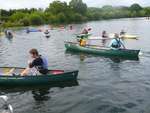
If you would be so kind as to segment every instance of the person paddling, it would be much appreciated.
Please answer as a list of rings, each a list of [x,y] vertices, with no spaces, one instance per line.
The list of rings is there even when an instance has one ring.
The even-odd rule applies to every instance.
[[[120,48],[126,49],[124,45],[124,43],[120,37],[119,39],[119,36],[116,32],[113,40],[112,38],[112,41],[110,42],[109,47],[113,49],[122,49]]]
[[[102,38],[108,38],[107,32],[104,30],[102,33]]]
[[[85,45],[86,47],[86,39],[85,41],[84,37],[80,37],[82,38],[79,40],[79,45],[84,47]]]
[[[121,37],[121,35],[125,35],[126,32],[123,30],[121,30],[120,35]]]
[[[50,33],[48,29],[43,33],[48,34]]]
[[[88,31],[85,27],[81,33],[82,34],[88,34]]]
[[[37,50],[38,49],[32,49],[29,51],[30,55],[30,56],[32,60],[28,62],[28,67],[20,74],[23,76],[28,75],[32,74],[30,75],[46,74],[48,73],[48,61],[45,59],[47,58],[45,58],[40,55],[39,54]]]

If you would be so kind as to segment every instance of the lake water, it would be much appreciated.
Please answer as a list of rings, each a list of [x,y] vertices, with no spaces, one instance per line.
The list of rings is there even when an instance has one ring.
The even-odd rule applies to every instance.
[[[121,19],[102,21],[97,21],[89,22],[82,24],[73,24],[73,30],[69,30],[68,26],[64,29],[57,28],[51,31],[51,37],[46,39],[42,33],[32,33],[28,34],[22,29],[14,31],[14,39],[9,39],[2,36],[0,39],[0,66],[9,66],[26,67],[28,58],[28,51],[32,48],[37,48],[41,54],[47,57],[49,61],[49,66],[53,69],[79,70],[78,85],[68,85],[61,87],[53,87],[18,89],[19,88],[11,89],[6,89],[0,90],[0,94],[5,94],[9,97],[9,101],[12,105],[14,107],[15,113],[150,113],[150,47],[150,21],[143,18],[137,18],[133,19]],[[102,30],[105,30],[110,33],[118,32],[122,29],[125,29],[129,34],[133,34],[138,36],[140,40],[125,40],[126,47],[134,49],[141,49],[142,54],[138,61],[130,60],[124,60],[101,57],[90,55],[69,53],[65,51],[64,42],[65,40],[71,41],[75,40],[75,34],[80,32],[84,27],[92,28],[91,32],[95,37],[101,34]],[[45,29],[43,28],[47,26],[41,26],[40,28]]]

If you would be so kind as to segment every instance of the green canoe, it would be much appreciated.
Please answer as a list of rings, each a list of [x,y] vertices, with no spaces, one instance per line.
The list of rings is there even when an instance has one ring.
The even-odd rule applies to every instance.
[[[77,35],[77,39],[83,38],[87,38],[93,34],[87,33],[89,34],[79,34]]]
[[[20,73],[26,68],[10,67],[0,67],[0,86],[26,86],[31,85],[29,86],[34,85],[49,85],[55,83],[68,82],[72,81],[77,80],[78,72],[79,71],[72,71],[56,70],[49,70],[49,74],[45,75],[32,75],[24,76],[20,76],[19,73]],[[8,74],[13,68],[13,74],[15,75]]]
[[[138,58],[138,53],[139,55],[140,50],[134,50],[126,49],[122,49],[116,50],[108,48],[103,48],[101,47],[97,48],[93,46],[89,46],[85,47],[79,46],[78,44],[70,42],[65,42],[65,46],[67,50],[77,52],[82,52],[90,54],[94,54],[104,56],[116,57],[129,58]]]

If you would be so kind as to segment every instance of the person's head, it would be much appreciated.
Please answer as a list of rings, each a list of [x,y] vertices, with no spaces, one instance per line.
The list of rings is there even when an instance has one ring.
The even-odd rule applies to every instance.
[[[116,32],[114,36],[115,38],[119,38],[119,36]]]
[[[107,32],[105,30],[101,33],[105,34]]]
[[[84,27],[83,31],[87,31],[86,27],[85,29]]]
[[[29,52],[32,58],[37,58],[39,55],[38,50],[36,49],[31,49]]]

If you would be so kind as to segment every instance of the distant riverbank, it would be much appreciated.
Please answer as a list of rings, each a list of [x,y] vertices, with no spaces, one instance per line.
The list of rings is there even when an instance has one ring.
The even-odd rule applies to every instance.
[[[131,18],[133,17],[130,17],[126,18],[117,18],[109,19],[105,19],[101,20],[103,19],[99,20],[91,20],[79,22],[74,23],[76,22],[72,23],[57,23],[57,24],[55,23],[51,24],[53,23],[49,24],[34,25],[25,26],[23,25],[14,25],[16,24],[4,26],[3,24],[1,27],[1,31],[4,31],[4,29],[11,28],[11,29],[15,29],[16,30],[22,28],[20,29],[24,28],[25,29],[29,27],[35,27],[36,28],[45,25],[45,26],[49,26],[50,29],[57,28],[62,28],[63,27],[64,28],[69,25],[71,26],[75,24],[82,24],[87,22],[98,21],[107,21],[114,20],[118,19],[116,20],[123,19],[140,19],[138,18],[144,19],[148,19],[149,21],[148,17],[137,17]]]

